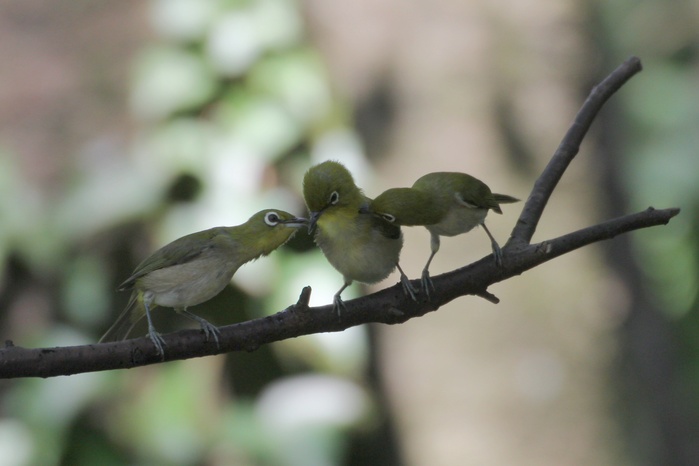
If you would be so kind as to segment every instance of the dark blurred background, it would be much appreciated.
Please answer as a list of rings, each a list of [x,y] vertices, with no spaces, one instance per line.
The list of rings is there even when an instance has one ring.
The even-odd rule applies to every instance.
[[[67,2],[27,0],[0,4],[0,337],[26,347],[96,343],[129,299],[113,290],[147,254],[179,236],[215,225],[237,225],[262,208],[274,207],[304,214],[300,180],[309,165],[331,158],[345,162],[370,197],[393,186],[408,186],[426,171],[468,171],[496,191],[523,198],[555,149],[591,87],[632,54],[643,59],[644,69],[607,104],[552,198],[533,239],[539,241],[646,207],[682,207],[682,213],[667,226],[638,232],[580,250],[490,288],[502,300],[497,306],[471,296],[459,299],[439,311],[398,326],[372,326],[284,341],[258,350],[121,371],[0,382],[0,465],[432,465],[699,465],[698,191],[699,156],[699,3],[670,0],[554,1],[437,0],[432,2],[285,0],[94,0]],[[194,311],[220,326],[272,313],[294,303],[303,285],[313,286],[312,304],[328,304],[342,280],[303,232],[273,255],[242,267],[227,290]],[[431,270],[436,274],[490,254],[486,234],[475,233],[445,240]],[[402,264],[410,276],[417,278],[430,250],[425,229],[406,229]],[[523,204],[512,204],[487,222],[503,244]],[[165,332],[191,325],[167,309],[156,313],[156,327]],[[369,290],[354,286],[345,296]],[[396,275],[374,288],[396,283]]]

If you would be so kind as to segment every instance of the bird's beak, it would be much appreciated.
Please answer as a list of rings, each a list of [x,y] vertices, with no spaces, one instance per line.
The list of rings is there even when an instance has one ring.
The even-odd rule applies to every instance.
[[[299,228],[309,223],[309,220],[305,218],[298,217],[294,217],[283,222],[284,225],[288,227],[295,228]]]
[[[317,222],[319,218],[323,211],[321,209],[320,211],[310,212],[310,218],[308,222],[308,233],[310,234],[315,228]]]

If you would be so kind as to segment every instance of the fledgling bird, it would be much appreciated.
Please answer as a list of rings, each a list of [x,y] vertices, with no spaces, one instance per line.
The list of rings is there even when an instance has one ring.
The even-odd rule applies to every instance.
[[[120,285],[118,291],[134,290],[125,309],[99,342],[125,339],[135,324],[145,315],[148,322],[148,335],[162,358],[164,358],[164,341],[153,325],[150,311],[157,306],[170,307],[199,323],[207,338],[213,337],[218,346],[218,328],[204,319],[188,311],[188,307],[202,303],[214,297],[223,290],[239,267],[248,262],[268,254],[289,240],[300,227],[307,224],[307,219],[299,218],[281,210],[264,210],[254,214],[246,223],[231,227],[217,227],[184,236],[162,247],[138,265],[131,276]]]
[[[401,282],[405,293],[415,299],[415,291],[398,263],[403,241],[402,233],[399,226],[386,221],[379,217],[364,212],[371,200],[357,187],[351,174],[343,165],[335,161],[325,161],[310,168],[304,177],[303,186],[304,198],[310,213],[309,231],[316,227],[314,239],[332,266],[343,275],[344,284],[334,296],[333,305],[339,316],[344,305],[340,294],[355,281],[371,284],[383,280],[397,267],[401,274]]]
[[[509,195],[493,193],[485,183],[467,174],[455,172],[434,172],[423,176],[416,181],[411,188],[395,188],[385,191],[372,202],[368,210],[390,222],[405,226],[425,226],[431,234],[431,253],[422,273],[422,284],[424,292],[429,296],[429,289],[433,287],[429,274],[429,265],[440,247],[440,236],[453,236],[465,233],[480,225],[489,237],[495,260],[498,265],[502,265],[502,252],[497,242],[484,223],[489,210],[502,214],[500,204],[517,202],[519,200]]]

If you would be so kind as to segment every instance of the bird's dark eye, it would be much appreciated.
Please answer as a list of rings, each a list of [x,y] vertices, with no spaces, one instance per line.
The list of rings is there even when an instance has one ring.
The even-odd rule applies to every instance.
[[[330,204],[333,205],[337,204],[339,200],[339,194],[337,191],[333,191],[330,196],[329,201]]]
[[[381,213],[383,214],[380,214],[383,219],[391,223],[394,223],[396,219],[394,215],[389,214],[385,213]]]
[[[266,224],[270,226],[274,226],[280,223],[280,219],[278,214],[275,212],[270,212],[266,214],[264,219]]]

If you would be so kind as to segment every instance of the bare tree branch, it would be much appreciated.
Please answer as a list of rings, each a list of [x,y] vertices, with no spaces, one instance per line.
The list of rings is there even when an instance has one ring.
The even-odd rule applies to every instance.
[[[510,241],[514,243],[529,244],[545,207],[553,191],[570,163],[577,154],[583,139],[597,115],[606,101],[630,79],[642,70],[641,60],[636,57],[630,57],[593,89],[579,111],[572,124],[547,166],[537,180],[525,204],[521,214],[512,232]]]
[[[272,316],[221,327],[220,347],[206,340],[200,330],[185,330],[163,336],[166,344],[165,361],[185,359],[235,351],[252,351],[264,344],[313,333],[341,331],[353,326],[371,322],[398,324],[433,311],[461,296],[477,295],[497,304],[498,299],[486,290],[490,285],[511,278],[554,258],[584,246],[635,230],[665,224],[678,213],[680,209],[647,210],[608,221],[537,244],[529,244],[550,194],[570,162],[578,151],[581,141],[595,116],[606,100],[641,68],[638,58],[630,58],[592,91],[552,159],[537,181],[508,242],[503,249],[503,267],[497,267],[491,255],[459,269],[432,278],[436,289],[429,302],[424,297],[416,303],[404,295],[400,284],[365,297],[346,302],[346,309],[339,319],[331,305],[313,308],[308,307],[311,287],[304,288],[296,304]],[[129,368],[162,362],[150,339],[145,337],[121,342],[68,347],[28,349],[14,346],[9,341],[0,352],[0,378],[25,377],[46,377],[112,369]]]

